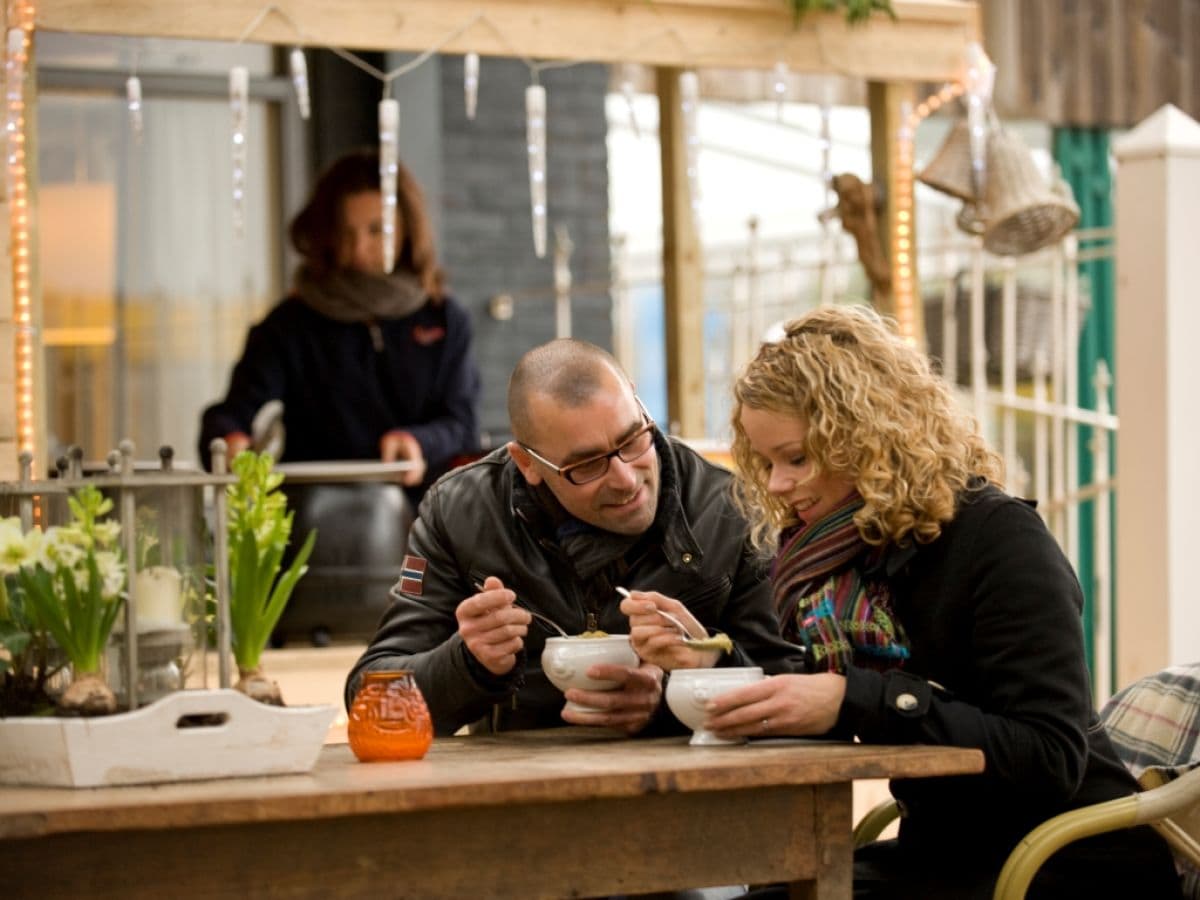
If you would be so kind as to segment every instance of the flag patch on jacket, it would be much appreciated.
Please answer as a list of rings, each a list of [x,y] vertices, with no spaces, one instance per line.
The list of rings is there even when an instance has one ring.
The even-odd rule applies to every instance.
[[[420,596],[423,592],[423,581],[427,566],[427,561],[423,558],[407,554],[404,559],[398,587],[400,592]]]

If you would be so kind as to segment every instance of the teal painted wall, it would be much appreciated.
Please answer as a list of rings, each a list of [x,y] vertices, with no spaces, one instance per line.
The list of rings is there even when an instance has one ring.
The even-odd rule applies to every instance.
[[[1109,158],[1109,134],[1107,130],[1079,128],[1055,128],[1053,143],[1054,157],[1074,193],[1081,212],[1080,229],[1111,228],[1113,221],[1112,182]],[[1115,276],[1113,258],[1079,262],[1081,292],[1086,288],[1093,304],[1083,319],[1078,351],[1079,404],[1083,407],[1095,410],[1097,399],[1093,379],[1097,362],[1104,359],[1115,379]],[[1079,576],[1085,595],[1084,625],[1088,664],[1092,666],[1095,652],[1092,627],[1095,615],[1094,562],[1094,502],[1082,503],[1079,516],[1080,538]],[[1093,477],[1089,447],[1093,437],[1093,428],[1079,425],[1079,475],[1081,484],[1088,484]],[[1081,241],[1080,252],[1108,242]],[[1110,459],[1115,460],[1115,441],[1110,438]],[[1115,561],[1114,546],[1109,556]],[[1115,499],[1112,516],[1115,522]],[[1111,633],[1116,634],[1115,620]]]

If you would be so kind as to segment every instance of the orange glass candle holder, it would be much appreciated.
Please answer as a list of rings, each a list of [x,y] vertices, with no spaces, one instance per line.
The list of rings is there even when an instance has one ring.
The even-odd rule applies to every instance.
[[[393,671],[371,671],[364,674],[348,715],[348,738],[352,750],[360,762],[421,759],[432,743],[433,731],[430,712],[410,670]]]

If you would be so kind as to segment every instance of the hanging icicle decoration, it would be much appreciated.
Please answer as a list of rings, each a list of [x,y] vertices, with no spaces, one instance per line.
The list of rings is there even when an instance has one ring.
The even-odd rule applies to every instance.
[[[546,252],[547,224],[546,175],[546,93],[543,85],[533,84],[526,88],[527,138],[533,235],[536,257],[543,258]]]
[[[380,154],[380,185],[382,201],[382,215],[383,273],[391,273],[395,263],[398,161],[398,136],[400,115],[398,101],[391,98],[385,98],[380,101],[378,112],[379,120]]]
[[[289,66],[291,78],[296,97],[299,113],[302,120],[309,120],[311,112],[310,94],[306,58],[304,52],[301,47],[294,47],[289,53]]]
[[[818,145],[821,153],[821,179],[824,190],[822,209],[827,209],[833,204],[832,164],[831,106],[827,103],[822,103],[819,109],[820,120]],[[830,224],[829,218],[821,219],[822,230],[827,232]]]
[[[466,116],[468,120],[474,120],[476,113],[479,79],[480,58],[476,52],[468,52],[464,58],[464,95]]]
[[[131,132],[136,143],[140,143],[143,135],[142,89],[140,79],[135,75],[131,75],[126,81],[126,94],[128,114]]]
[[[774,65],[772,89],[776,104],[777,121],[783,121],[784,104],[787,98],[787,82],[789,70],[785,62],[779,61]]]
[[[232,183],[233,221],[234,233],[239,236],[244,234],[247,149],[248,93],[249,77],[247,67],[235,66],[230,69],[230,102],[232,126],[231,134]]]
[[[622,66],[620,89],[628,108],[631,129],[635,137],[640,139],[641,133],[636,114],[635,101],[635,88],[634,83],[635,65],[627,63]]]
[[[996,68],[980,44],[973,42],[967,48],[967,70],[963,80],[967,101],[967,118],[971,160],[972,184],[976,198],[983,198],[986,184],[987,111],[990,105],[994,84]]]
[[[686,165],[693,215],[698,223],[700,207],[700,190],[698,160],[699,154],[698,118],[699,93],[698,75],[693,71],[684,71],[679,78],[683,131],[686,155]]]

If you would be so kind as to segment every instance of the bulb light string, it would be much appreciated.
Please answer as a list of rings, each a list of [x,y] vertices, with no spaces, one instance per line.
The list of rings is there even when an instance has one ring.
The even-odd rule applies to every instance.
[[[33,3],[18,0],[9,6],[7,20],[11,25],[6,32],[5,99],[6,187],[10,218],[16,397],[17,453],[29,452],[36,459],[36,424],[34,408],[35,335],[32,304],[31,214],[26,153],[26,107],[27,71],[34,21]]]
[[[963,95],[970,78],[970,50],[967,75],[963,80],[949,83],[914,107],[909,102],[902,105],[898,137],[895,145],[894,176],[895,193],[894,202],[896,225],[892,232],[890,244],[891,258],[894,262],[893,283],[893,295],[898,329],[905,338],[914,343],[918,340],[916,316],[916,301],[914,230],[914,139],[917,128],[922,121],[948,103]]]

